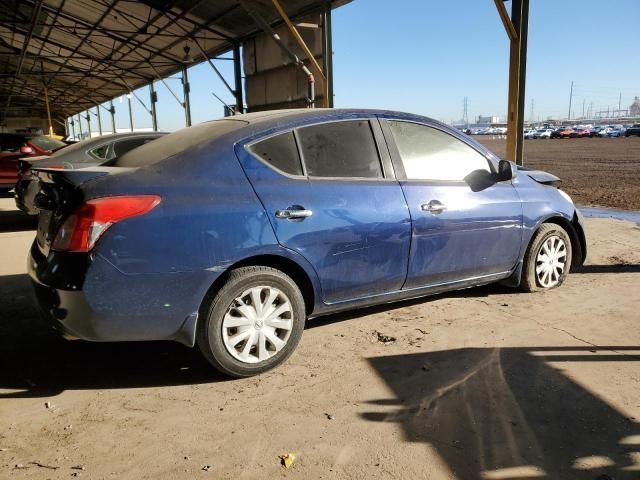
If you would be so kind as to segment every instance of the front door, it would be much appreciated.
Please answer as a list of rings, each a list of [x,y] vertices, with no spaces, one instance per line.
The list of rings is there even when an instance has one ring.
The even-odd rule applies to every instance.
[[[522,206],[518,195],[511,182],[490,183],[480,190],[474,191],[465,179],[473,171],[492,171],[491,161],[478,150],[455,136],[436,127],[403,121],[387,120],[385,128],[386,136],[389,137],[398,170],[404,170],[402,186],[412,216],[412,242],[407,281],[404,288],[412,288],[487,277],[508,272],[513,269],[519,259],[522,231]]]
[[[400,290],[406,279],[411,233],[410,217],[401,187],[392,174],[387,150],[378,148],[382,138],[377,120],[372,124],[367,118],[306,126],[253,142],[236,150],[246,172],[265,208],[280,244],[301,254],[315,269],[322,288],[323,300],[327,303],[335,303]]]

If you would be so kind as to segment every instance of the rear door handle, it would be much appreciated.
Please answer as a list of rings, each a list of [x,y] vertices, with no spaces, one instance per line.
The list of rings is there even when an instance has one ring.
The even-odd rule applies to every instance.
[[[433,214],[439,214],[446,210],[448,208],[438,200],[431,200],[429,203],[421,205],[421,210],[429,212]]]
[[[310,210],[304,209],[293,209],[289,208],[284,210],[277,210],[275,214],[276,218],[281,219],[303,219],[312,216],[313,212]]]

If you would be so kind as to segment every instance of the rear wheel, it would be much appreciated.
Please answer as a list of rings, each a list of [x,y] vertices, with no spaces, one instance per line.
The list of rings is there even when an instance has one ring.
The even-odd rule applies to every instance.
[[[209,307],[207,317],[198,323],[197,342],[203,354],[215,368],[230,376],[237,377],[246,377],[262,373],[275,367],[283,362],[293,353],[303,333],[306,317],[304,300],[299,289],[293,280],[281,271],[269,267],[256,266],[240,268],[231,272],[227,281],[214,298]]]
[[[561,286],[569,272],[572,258],[572,250],[569,236],[563,228],[555,224],[543,224],[534,235],[525,255],[521,285],[524,290],[529,292],[552,289]]]

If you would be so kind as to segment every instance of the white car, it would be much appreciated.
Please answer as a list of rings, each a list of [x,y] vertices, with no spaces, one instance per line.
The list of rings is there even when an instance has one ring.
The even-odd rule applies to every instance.
[[[551,138],[551,134],[553,130],[554,129],[541,129],[536,132],[534,138],[543,139],[547,139]]]
[[[524,138],[527,139],[533,139],[537,138],[537,131],[533,129],[529,129],[524,131]]]

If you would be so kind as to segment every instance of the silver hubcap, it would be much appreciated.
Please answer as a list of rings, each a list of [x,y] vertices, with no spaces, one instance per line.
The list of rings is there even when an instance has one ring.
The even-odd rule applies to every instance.
[[[566,266],[567,252],[565,242],[558,236],[554,235],[547,238],[542,245],[536,257],[536,276],[539,284],[545,288],[550,288],[558,284]]]
[[[266,286],[258,286],[247,290],[233,300],[224,317],[222,325],[223,342],[228,352],[239,361],[246,363],[257,363],[267,360],[278,353],[286,344],[290,336],[293,325],[293,313],[290,301],[284,293],[277,288]]]

